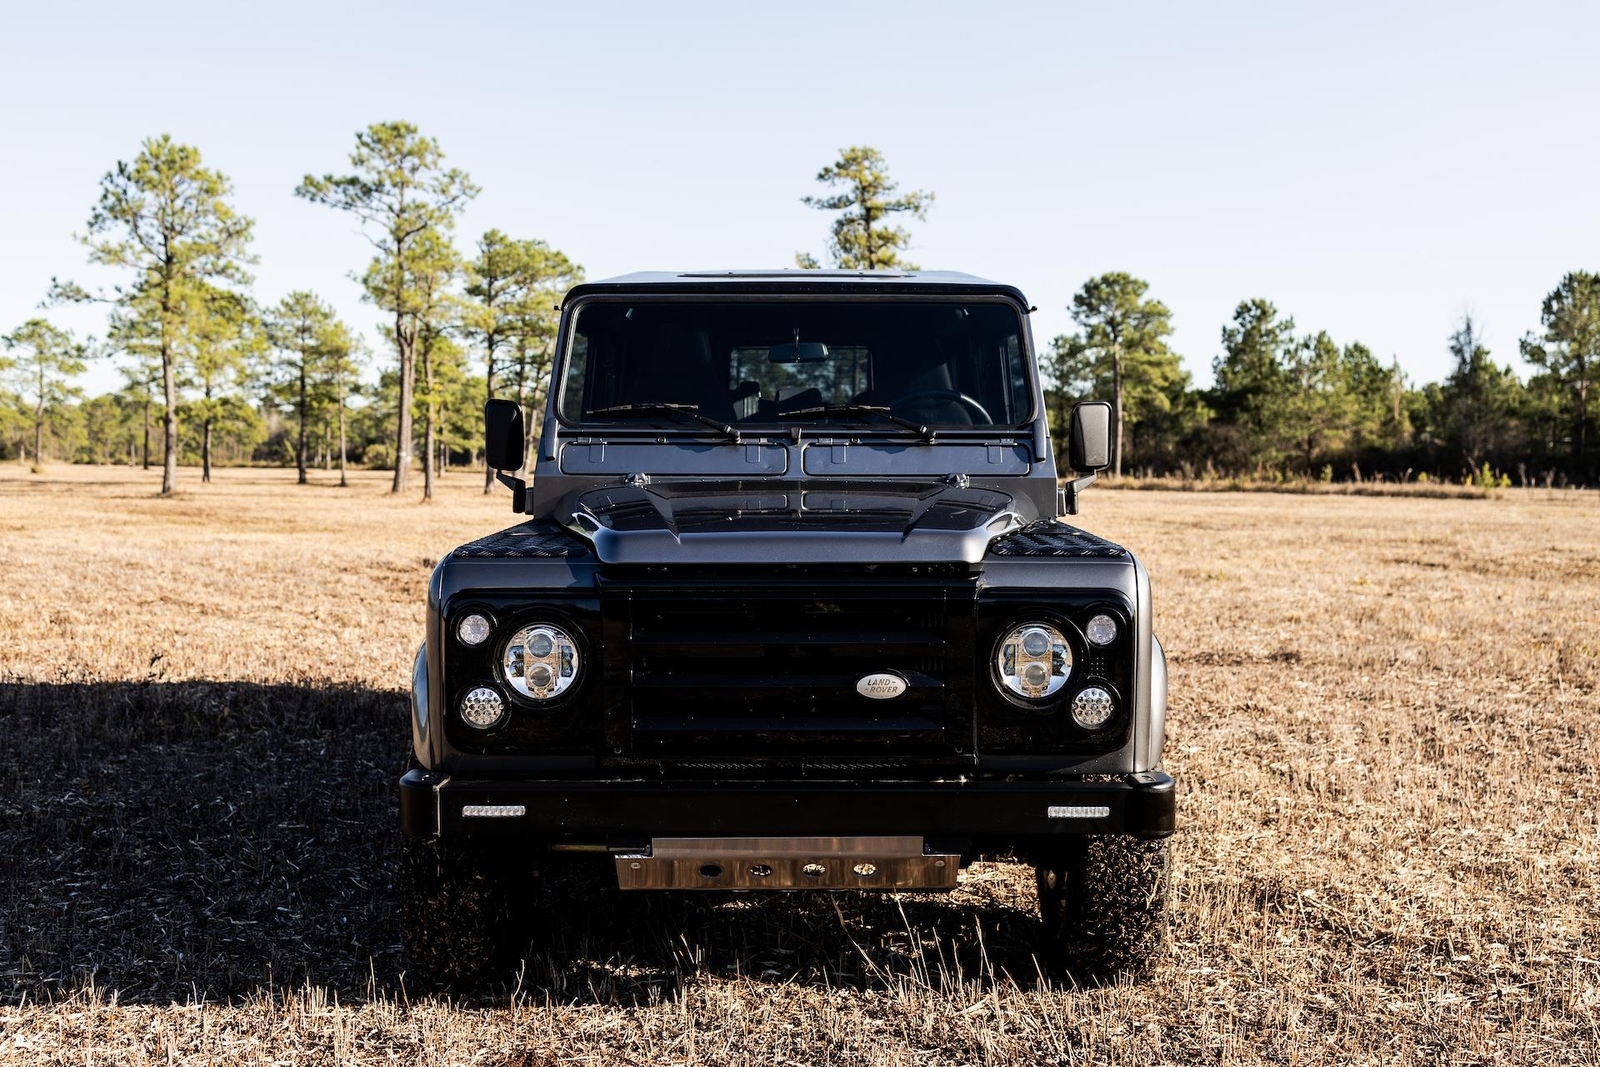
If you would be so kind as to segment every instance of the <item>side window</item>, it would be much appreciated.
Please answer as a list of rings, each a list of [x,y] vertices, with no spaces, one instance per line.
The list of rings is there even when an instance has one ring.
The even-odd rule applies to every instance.
[[[1030,405],[1030,395],[1028,374],[1018,335],[1010,334],[1005,339],[1003,345],[1003,368],[1008,380],[1007,421],[1013,423],[1019,422],[1028,416]]]
[[[579,421],[584,410],[591,406],[585,398],[589,349],[589,340],[586,334],[575,331],[567,358],[565,384],[561,400],[561,413],[567,421]]]

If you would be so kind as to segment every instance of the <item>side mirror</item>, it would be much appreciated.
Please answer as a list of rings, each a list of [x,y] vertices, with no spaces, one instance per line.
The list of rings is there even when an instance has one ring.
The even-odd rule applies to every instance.
[[[504,399],[490,399],[485,403],[484,412],[486,431],[485,455],[489,466],[500,471],[518,471],[525,462],[526,437],[522,407],[513,401]]]
[[[1069,449],[1069,460],[1073,469],[1082,472],[1097,472],[1110,465],[1111,404],[1103,401],[1077,403],[1072,410]]]

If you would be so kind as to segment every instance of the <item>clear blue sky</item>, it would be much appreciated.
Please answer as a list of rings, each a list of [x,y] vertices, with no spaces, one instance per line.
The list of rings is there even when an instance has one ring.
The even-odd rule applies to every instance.
[[[1470,309],[1498,359],[1516,364],[1516,339],[1536,326],[1540,301],[1566,271],[1600,267],[1600,4],[1511,4],[1065,4],[342,4],[7,4],[7,59],[0,67],[0,205],[0,330],[29,317],[53,275],[103,284],[77,244],[104,172],[159,132],[192,144],[235,182],[237,206],[257,220],[257,296],[265,303],[304,286],[326,297],[382,350],[376,315],[349,277],[370,255],[352,220],[291,197],[304,172],[342,171],[357,128],[397,117],[418,123],[484,188],[458,229],[463,248],[487,227],[551,241],[599,277],[640,269],[791,265],[796,249],[822,252],[829,218],[801,204],[816,171],[848,143],[878,146],[902,185],[938,194],[926,223],[912,223],[916,261],[1017,283],[1039,307],[1033,327],[1040,344],[1071,327],[1065,306],[1087,276],[1120,268],[1144,278],[1174,312],[1176,346],[1199,381],[1208,382],[1220,328],[1243,297],[1266,296],[1308,330],[1361,341],[1424,381],[1449,370],[1445,341],[1458,315]],[[51,313],[82,331],[104,332],[97,313],[72,308]],[[116,376],[101,369],[86,384],[106,389]]]

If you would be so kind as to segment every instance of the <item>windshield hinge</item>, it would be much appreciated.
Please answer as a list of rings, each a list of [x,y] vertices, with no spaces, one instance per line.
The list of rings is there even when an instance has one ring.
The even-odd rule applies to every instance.
[[[648,474],[641,472],[627,474],[623,480],[625,484],[631,487],[640,488],[644,487],[650,484],[651,480]]]

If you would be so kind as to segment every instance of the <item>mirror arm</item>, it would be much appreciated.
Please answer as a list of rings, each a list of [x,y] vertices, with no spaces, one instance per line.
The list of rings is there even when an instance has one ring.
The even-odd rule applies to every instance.
[[[1097,471],[1068,482],[1062,491],[1064,500],[1064,513],[1070,515],[1078,515],[1078,496],[1097,480]]]
[[[496,471],[496,477],[499,482],[512,490],[513,496],[513,513],[526,513],[526,481],[502,471]]]

